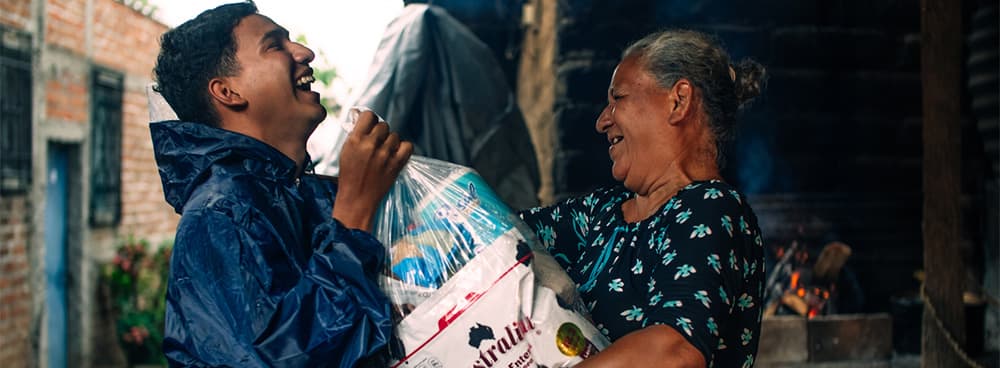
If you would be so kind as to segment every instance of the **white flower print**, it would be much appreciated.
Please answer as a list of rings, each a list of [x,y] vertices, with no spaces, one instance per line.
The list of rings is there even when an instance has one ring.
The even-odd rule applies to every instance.
[[[692,213],[691,209],[688,209],[684,211],[679,213],[678,213],[675,217],[677,223],[682,224],[686,222],[690,217]]]
[[[664,258],[662,262],[662,265],[666,266],[670,264],[675,258],[678,252],[674,251],[668,252],[670,253],[665,254]]]
[[[608,285],[609,287],[609,291],[621,292],[623,291],[622,287],[624,286],[624,283],[621,278],[616,278],[611,281]]]
[[[677,268],[677,272],[674,277],[674,280],[678,280],[680,278],[685,278],[689,277],[692,273],[696,273],[696,269],[688,264],[685,264]]]
[[[723,196],[723,193],[719,190],[715,188],[708,188],[705,192],[703,199],[717,199]]]
[[[720,257],[716,254],[712,253],[714,254],[710,254],[707,258],[708,265],[716,272],[721,274],[721,268]]]
[[[711,301],[710,300],[708,296],[708,292],[703,290],[699,290],[694,294],[694,298],[701,302],[706,308],[710,308]]]
[[[691,324],[691,320],[685,317],[678,317],[676,320],[676,324],[677,326],[682,328],[687,335],[692,336],[692,332],[693,328]]]
[[[662,292],[657,292],[657,294],[650,298],[650,306],[656,306],[661,301],[662,297]]]
[[[633,274],[641,274],[643,271],[643,267],[642,260],[637,260],[635,265],[633,266],[631,270]]]
[[[619,314],[622,316],[628,321],[640,321],[644,318],[644,314],[642,308],[637,307],[633,305],[631,309],[626,310]]]
[[[719,334],[718,327],[713,317],[709,317],[707,321],[707,327],[712,334],[716,336],[720,335]]]
[[[751,342],[752,338],[752,334],[750,330],[746,328],[744,328],[741,337],[741,345],[746,346]]]
[[[740,195],[739,194],[736,190],[729,190],[730,194],[737,200],[739,204],[742,204],[742,200]]]
[[[730,237],[733,237],[733,227],[731,218],[727,215],[724,215],[721,219],[722,226],[726,230]]]
[[[740,309],[744,311],[754,306],[753,297],[745,293],[743,293],[740,297],[738,301],[737,306],[741,308]]]
[[[703,238],[707,235],[711,235],[712,233],[711,228],[704,224],[700,224],[693,227],[693,230],[690,236],[691,240],[696,237],[699,238]]]

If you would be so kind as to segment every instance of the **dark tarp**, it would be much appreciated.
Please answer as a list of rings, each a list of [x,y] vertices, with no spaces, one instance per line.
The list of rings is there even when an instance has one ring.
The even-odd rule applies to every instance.
[[[415,144],[417,154],[469,166],[477,170],[506,203],[517,210],[538,205],[537,194],[539,183],[536,157],[530,136],[514,95],[506,83],[502,70],[489,48],[464,26],[441,8],[424,4],[411,4],[387,27],[360,95],[353,105],[369,107],[387,120],[394,130]],[[340,144],[335,144],[333,149],[319,153],[322,159],[316,172],[335,174]]]

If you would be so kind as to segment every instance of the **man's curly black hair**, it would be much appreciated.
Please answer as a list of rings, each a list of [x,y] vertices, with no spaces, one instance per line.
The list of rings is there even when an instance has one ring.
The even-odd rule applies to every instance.
[[[233,34],[233,30],[243,18],[257,13],[257,6],[251,1],[241,3],[226,4],[204,12],[196,17],[165,33],[161,39],[161,48],[154,71],[156,75],[157,85],[154,90],[159,91],[176,113],[180,120],[200,123],[218,127],[220,122],[218,114],[211,103],[207,88],[208,81],[215,77],[236,75],[240,67],[234,55],[237,47]]]

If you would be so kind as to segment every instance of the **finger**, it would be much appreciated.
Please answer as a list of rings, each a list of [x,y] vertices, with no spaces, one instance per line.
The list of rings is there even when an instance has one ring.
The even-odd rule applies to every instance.
[[[383,146],[390,154],[394,154],[398,150],[400,146],[401,140],[398,134],[394,132],[390,132],[384,141]]]
[[[408,141],[402,141],[399,146],[399,149],[395,153],[392,158],[392,165],[393,169],[398,170],[400,169],[407,163],[413,152],[414,148],[412,143]]]
[[[377,125],[378,121],[374,113],[370,111],[364,111],[359,114],[357,119],[355,123],[355,126],[351,133],[357,136],[361,136],[366,135]]]
[[[388,124],[384,122],[377,122],[371,130],[370,135],[374,137],[377,144],[377,146],[382,144],[389,135],[390,131]]]

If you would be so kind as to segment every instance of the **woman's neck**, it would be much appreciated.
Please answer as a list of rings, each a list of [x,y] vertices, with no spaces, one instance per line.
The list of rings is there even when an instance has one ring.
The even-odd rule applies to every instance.
[[[703,162],[687,167],[679,168],[672,173],[663,176],[643,191],[636,191],[636,196],[622,204],[622,210],[625,220],[630,223],[642,221],[652,216],[666,203],[678,193],[681,189],[695,181],[704,181],[716,179],[722,179],[713,157],[711,161]]]

